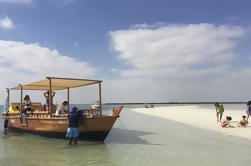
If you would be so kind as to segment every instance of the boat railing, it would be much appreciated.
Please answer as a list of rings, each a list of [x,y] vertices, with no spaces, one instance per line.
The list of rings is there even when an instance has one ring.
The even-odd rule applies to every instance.
[[[41,102],[32,102],[31,104],[32,110],[43,110],[43,108]],[[10,104],[13,106],[17,106],[19,108],[20,107],[20,103],[18,102],[14,102]],[[24,108],[24,103],[23,106]]]
[[[24,116],[26,117],[41,118],[47,117],[51,117],[51,115],[47,112],[49,111],[44,111],[34,112],[32,113],[31,111],[27,111],[26,115]],[[16,118],[20,118],[23,116],[19,113],[21,112],[10,112],[6,113],[8,112],[3,112],[2,115],[3,117]]]
[[[37,111],[41,112],[42,111],[46,111],[48,114],[48,109],[46,109],[46,105],[42,105],[41,102],[32,102],[31,105],[31,109],[33,112]],[[16,102],[12,102],[14,103],[11,103],[11,105],[9,109],[9,111],[14,111],[12,112],[20,111],[20,103]],[[51,113],[55,113],[57,108],[57,106],[53,104],[52,107]],[[24,103],[22,107],[24,108]]]
[[[88,116],[100,116],[101,114],[101,110],[99,109],[86,109],[82,111],[84,112],[83,113],[87,115]]]
[[[40,110],[36,109],[35,111],[27,111],[25,115],[25,117],[32,118],[41,118],[58,117],[67,117],[68,114],[60,114],[56,116],[55,114],[49,114],[49,112],[47,111]],[[3,111],[2,116],[12,118],[21,118],[22,116],[22,115],[19,109],[15,109],[17,110],[12,110],[7,113],[8,112],[4,112]],[[99,109],[85,109],[84,111],[83,109],[83,114],[87,116],[88,117],[101,116],[101,110]],[[14,109],[17,105],[18,107],[18,103],[12,103],[12,107],[14,107]]]

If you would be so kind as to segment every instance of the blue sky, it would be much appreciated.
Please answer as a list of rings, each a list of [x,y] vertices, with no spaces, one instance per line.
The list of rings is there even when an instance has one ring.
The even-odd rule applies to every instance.
[[[20,79],[27,82],[42,78],[47,75],[61,76],[84,77],[106,80],[104,89],[105,101],[109,102],[186,101],[209,101],[222,100],[227,101],[246,100],[250,97],[245,93],[248,85],[251,81],[249,77],[251,57],[250,48],[250,32],[251,2],[247,0],[223,0],[219,1],[211,0],[114,0],[0,0],[0,37],[2,52],[0,56],[0,64],[2,68],[2,77],[6,77],[6,73],[15,74],[15,79],[5,78],[9,81],[1,82],[1,89],[11,86]],[[42,72],[38,70],[33,70],[35,66],[27,67],[26,60],[34,58],[34,64],[39,64],[35,60],[39,57],[41,64],[47,65]],[[53,63],[47,64],[46,59],[50,59],[53,55]],[[64,66],[54,66],[63,61]],[[232,92],[233,87],[241,87]],[[24,64],[18,66],[16,62]],[[23,55],[21,59],[18,52]],[[220,95],[215,94],[220,91]],[[67,57],[65,61],[63,57]]]

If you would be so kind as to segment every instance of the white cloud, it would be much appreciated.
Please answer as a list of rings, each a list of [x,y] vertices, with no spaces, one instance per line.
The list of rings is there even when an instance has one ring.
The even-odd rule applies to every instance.
[[[0,0],[0,2],[9,3],[25,3],[29,4],[33,2],[33,0]]]
[[[109,33],[112,41],[112,48],[120,53],[118,57],[126,62],[132,68],[120,71],[122,76],[131,77],[145,76],[148,77],[157,77],[198,76],[214,74],[225,71],[224,69],[228,69],[228,62],[235,58],[235,53],[233,50],[237,43],[236,39],[240,38],[245,32],[244,28],[236,26],[227,26],[223,25],[217,26],[210,24],[169,25],[159,23],[156,25],[151,25],[143,24],[142,26],[136,25],[133,29],[114,31]]]
[[[14,23],[13,25],[11,18],[10,20],[8,16],[6,16],[2,19],[0,19],[0,27],[5,29],[9,29],[14,28]]]
[[[110,95],[104,98],[105,101],[122,102],[157,102],[180,101],[245,101],[250,100],[250,95],[247,91],[251,83],[251,66],[239,65],[242,61],[246,61],[251,58],[234,51],[242,49],[237,45],[242,40],[244,35],[248,36],[248,28],[238,26],[222,25],[217,26],[212,24],[167,25],[160,23],[154,25],[142,24],[132,26],[128,29],[109,32],[111,39],[111,45],[113,49],[118,52],[118,57],[126,65],[115,70],[123,76],[121,79],[105,81],[105,85],[104,92]],[[122,93],[124,97],[116,97],[121,95]]]
[[[3,88],[17,85],[19,83],[27,83],[38,80],[43,79],[47,76],[68,77],[73,77],[84,78],[92,76],[97,72],[96,68],[91,66],[86,62],[77,60],[71,57],[67,56],[63,56],[56,50],[51,50],[45,47],[41,47],[39,44],[34,43],[30,44],[26,44],[22,42],[6,41],[0,40],[0,75],[2,79],[0,86]]]
[[[119,71],[115,68],[112,68],[111,71],[115,73]]]
[[[163,78],[159,79],[149,78],[127,78],[112,80],[105,80],[104,83],[103,94],[108,94],[103,97],[104,102],[140,102],[144,103],[151,102],[194,102],[198,101],[202,102],[209,101],[213,102],[220,101],[246,101],[250,100],[250,93],[247,92],[251,84],[251,68],[247,68],[240,69],[231,69],[215,78],[211,77],[205,79],[203,78],[185,78],[167,79]]]

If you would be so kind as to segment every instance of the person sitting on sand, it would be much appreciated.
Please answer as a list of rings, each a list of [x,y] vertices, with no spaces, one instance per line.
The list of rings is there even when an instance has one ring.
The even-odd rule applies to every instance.
[[[243,114],[242,118],[238,124],[239,127],[243,126],[241,127],[246,127],[248,123],[247,119],[246,121],[246,116],[244,115]]]
[[[218,102],[215,103],[216,111],[217,122],[220,122],[222,120],[222,116],[224,111],[224,109],[223,105],[218,103]]]
[[[145,108],[154,108],[154,104],[148,104],[150,105],[145,104]]]
[[[232,120],[231,116],[226,116],[226,120],[225,118],[221,123],[221,127],[234,127],[230,125],[230,121]]]
[[[247,119],[246,118],[247,122],[251,113],[251,108],[250,104],[251,106],[251,101],[249,101],[248,100],[246,109]]]

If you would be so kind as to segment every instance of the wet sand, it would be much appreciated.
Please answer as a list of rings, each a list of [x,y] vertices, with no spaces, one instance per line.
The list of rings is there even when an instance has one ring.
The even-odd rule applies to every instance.
[[[251,123],[246,127],[238,127],[237,125],[240,120],[242,115],[245,115],[245,110],[239,108],[233,109],[225,109],[222,120],[223,119],[227,116],[231,116],[232,118],[232,122],[231,120],[230,124],[235,127],[231,128],[223,128],[221,127],[219,122],[217,122],[216,117],[216,112],[214,108],[215,107],[209,108],[205,108],[195,105],[192,105],[188,106],[170,106],[150,108],[135,108],[131,110],[142,114],[143,114],[165,118],[174,121],[179,122],[184,124],[198,127],[202,129],[205,129],[217,132],[222,133],[229,136],[235,136],[250,140],[251,140]],[[250,117],[249,122],[251,119]]]

